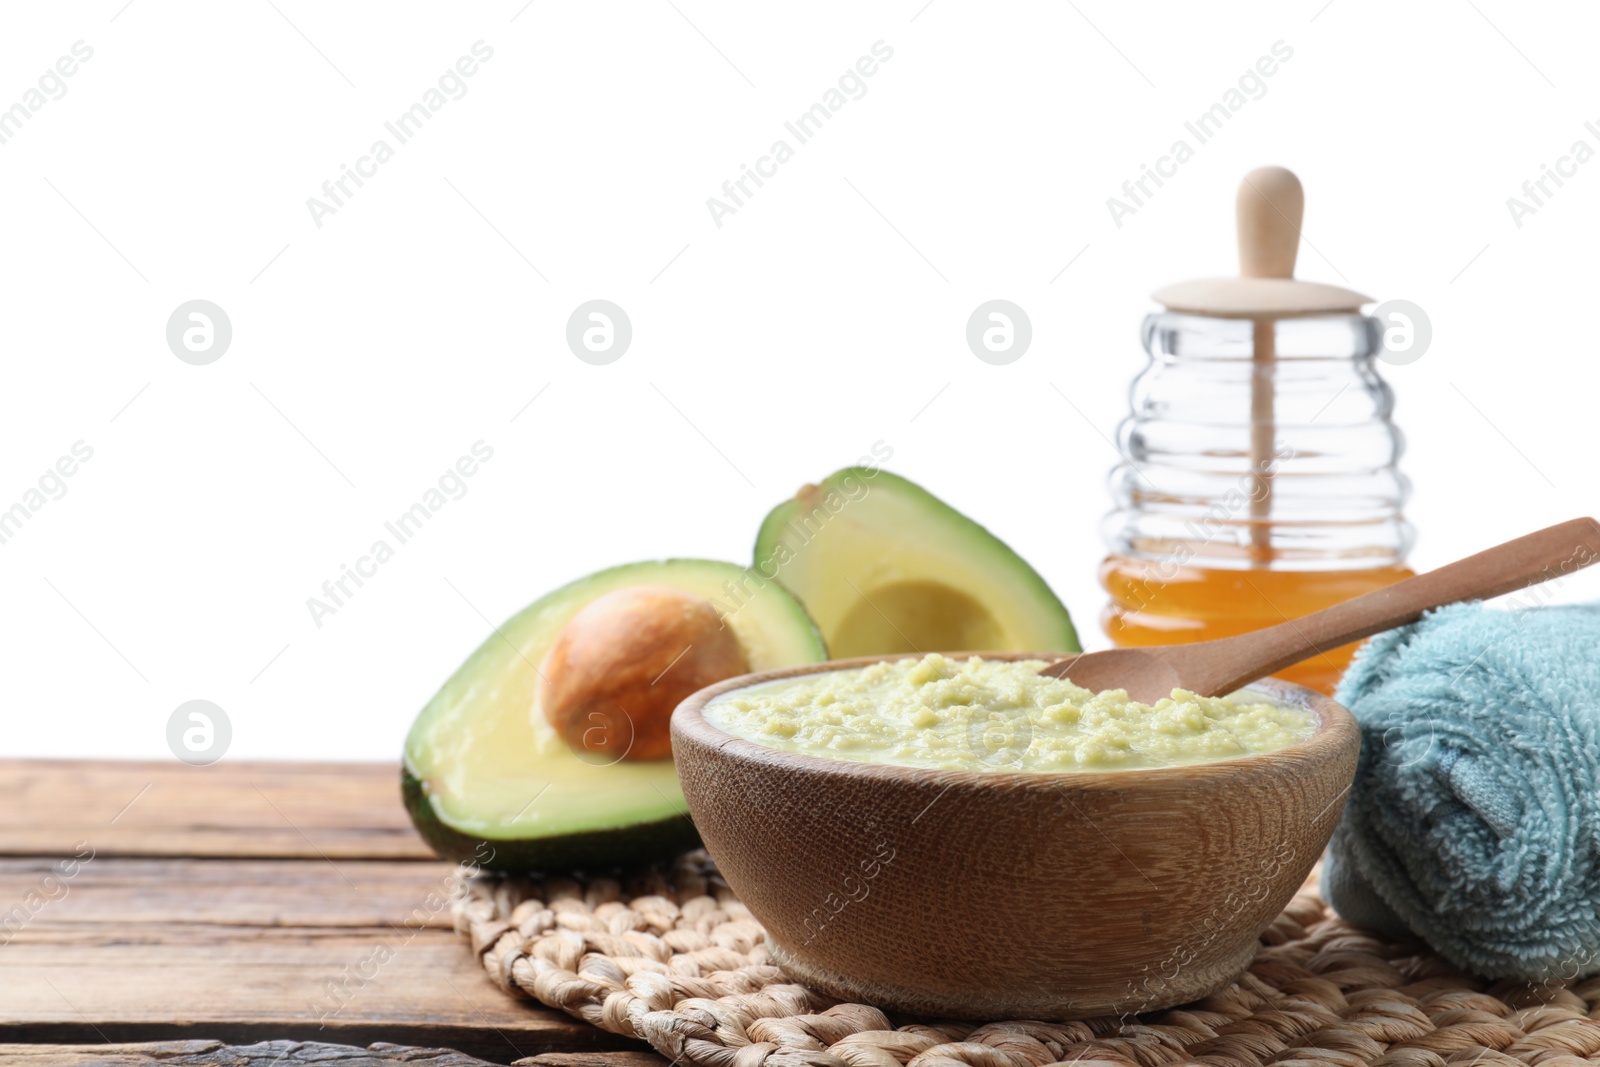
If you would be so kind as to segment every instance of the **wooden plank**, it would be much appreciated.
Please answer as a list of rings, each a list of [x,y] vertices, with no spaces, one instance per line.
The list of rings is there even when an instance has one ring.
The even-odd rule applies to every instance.
[[[444,1046],[501,1062],[546,1052],[643,1047],[500,992],[450,932],[424,929],[407,940],[378,932],[270,928],[137,926],[28,928],[0,952],[0,1041],[65,1043],[153,1041],[204,1038],[240,1044],[277,1039],[330,1041],[358,1046],[378,1041],[433,1047]]]
[[[608,1050],[653,1057],[645,1048],[497,989],[452,929],[447,900],[454,868],[432,857],[410,826],[398,797],[398,769],[382,764],[225,763],[196,769],[175,762],[0,761],[0,894],[0,1042],[82,1046],[67,1062],[82,1065],[185,1061],[126,1042],[201,1041],[193,1062],[250,1064],[264,1048],[281,1057],[292,1042],[335,1042],[355,1049],[333,1062],[439,1062],[441,1046],[495,1063],[548,1054],[593,1055]],[[553,1062],[545,1067],[661,1067],[652,1060]],[[330,1046],[295,1045],[282,1062],[312,1061]],[[55,1062],[45,1051],[22,1062]]]
[[[411,826],[399,797],[399,768],[393,763],[220,762],[209,767],[191,767],[176,761],[0,760],[0,844],[0,855],[71,855],[82,843],[99,855],[427,859],[433,856]]]
[[[451,1048],[499,1062],[549,1052],[644,1048],[495,987],[452,929],[448,901],[453,867],[438,861],[154,859],[95,856],[68,879],[45,882],[61,861],[42,857],[0,860],[0,1041],[75,1043],[210,1039],[239,1044],[278,1039],[364,1045],[376,1041]],[[45,902],[20,923],[5,920],[32,890]]]
[[[171,1067],[283,1067],[314,1064],[332,1067],[402,1067],[409,1064],[425,1067],[486,1067],[485,1061],[448,1049],[403,1047],[378,1043],[365,1048],[319,1043],[266,1042],[245,1046],[227,1046],[213,1040],[130,1044],[74,1045],[0,1045],[0,1063],[22,1067]]]
[[[63,878],[60,866],[66,860],[53,857],[0,858],[0,945],[7,939],[7,911],[24,902],[31,891],[45,899],[31,919],[56,923],[170,923],[314,927],[383,928],[390,924],[450,929],[450,910],[430,905],[430,897],[450,892],[457,868],[443,861],[275,860],[174,859],[98,856],[78,865],[76,875]]]
[[[380,1042],[364,1048],[316,1042],[273,1041],[244,1046],[228,1046],[214,1040],[125,1044],[77,1045],[42,1045],[0,1044],[0,1063],[22,1067],[292,1067],[315,1064],[330,1067],[403,1067],[410,1064],[425,1067],[486,1067],[486,1061],[448,1049],[405,1047]],[[538,1055],[513,1062],[528,1067],[668,1067],[668,1060],[653,1053],[627,1051]]]

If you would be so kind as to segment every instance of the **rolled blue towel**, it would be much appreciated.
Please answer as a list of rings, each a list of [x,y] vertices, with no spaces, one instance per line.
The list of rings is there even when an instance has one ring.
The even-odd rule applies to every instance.
[[[1336,694],[1362,725],[1362,750],[1356,779],[1324,865],[1323,895],[1344,919],[1398,937],[1419,936],[1454,965],[1488,978],[1570,978],[1600,970],[1600,604],[1501,611],[1464,603],[1441,609],[1414,624],[1380,634],[1361,650]]]

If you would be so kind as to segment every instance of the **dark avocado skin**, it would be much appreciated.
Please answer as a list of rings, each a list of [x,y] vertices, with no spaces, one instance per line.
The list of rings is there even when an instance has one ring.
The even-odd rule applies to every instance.
[[[700,837],[686,814],[674,814],[664,819],[607,829],[547,837],[509,840],[486,840],[466,835],[446,825],[434,810],[420,781],[402,764],[401,791],[404,804],[419,834],[441,857],[491,870],[525,873],[559,873],[635,866],[668,859],[700,846]]]

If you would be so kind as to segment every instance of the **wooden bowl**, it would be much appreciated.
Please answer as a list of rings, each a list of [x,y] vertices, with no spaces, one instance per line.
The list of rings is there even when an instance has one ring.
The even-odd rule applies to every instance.
[[[977,1019],[1067,1019],[1156,1009],[1193,1001],[1227,984],[1248,968],[1263,932],[1300,887],[1331,836],[1354,776],[1359,748],[1358,725],[1344,708],[1316,692],[1284,682],[1263,681],[1250,688],[1315,713],[1320,724],[1312,738],[1279,751],[1190,766],[1110,772],[1044,773],[936,770],[831,759],[778,751],[728,735],[704,720],[704,705],[724,693],[763,682],[907,657],[889,656],[838,661],[736,677],[693,694],[676,709],[671,726],[675,760],[693,820],[728,883],[766,929],[768,949],[789,976],[828,995],[919,1015]],[[1048,654],[986,653],[990,659],[1054,659]]]

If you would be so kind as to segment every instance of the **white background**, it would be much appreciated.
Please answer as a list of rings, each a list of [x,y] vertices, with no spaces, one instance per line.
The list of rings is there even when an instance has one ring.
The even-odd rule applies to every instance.
[[[234,724],[230,757],[395,757],[414,711],[495,624],[552,586],[614,562],[684,554],[747,561],[758,520],[777,500],[887,441],[891,469],[924,483],[1007,539],[1055,585],[1096,647],[1104,482],[1152,288],[1235,269],[1231,209],[1239,176],[1264,162],[1294,167],[1309,198],[1299,276],[1418,302],[1433,317],[1434,347],[1415,365],[1385,368],[1408,439],[1420,568],[1600,506],[1595,476],[1594,236],[1600,229],[1600,161],[1590,163],[1519,229],[1505,202],[1600,119],[1595,10],[1482,0],[1403,4],[1347,0],[1211,5],[1106,2],[750,5],[694,0],[407,5],[107,0],[89,4],[8,6],[0,34],[0,107],[12,105],[79,39],[94,56],[0,151],[4,389],[0,394],[0,508],[15,502],[80,438],[95,455],[0,551],[7,754],[166,757],[167,716],[183,700],[215,700]],[[319,630],[305,604],[480,438],[495,454],[453,502]],[[848,105],[719,230],[704,204],[881,39],[895,54]],[[1294,56],[1147,206],[1116,228],[1105,203],[1281,39]],[[305,206],[480,39],[495,52],[454,100],[319,229]],[[164,343],[168,314],[194,297],[217,301],[233,320],[232,348],[209,367],[180,363]],[[967,315],[999,296],[1030,312],[1034,346],[1012,366],[986,366],[964,344]],[[612,366],[586,366],[564,347],[568,314],[598,296],[631,314],[633,347]],[[1600,596],[1600,572],[1568,582],[1563,599]]]

